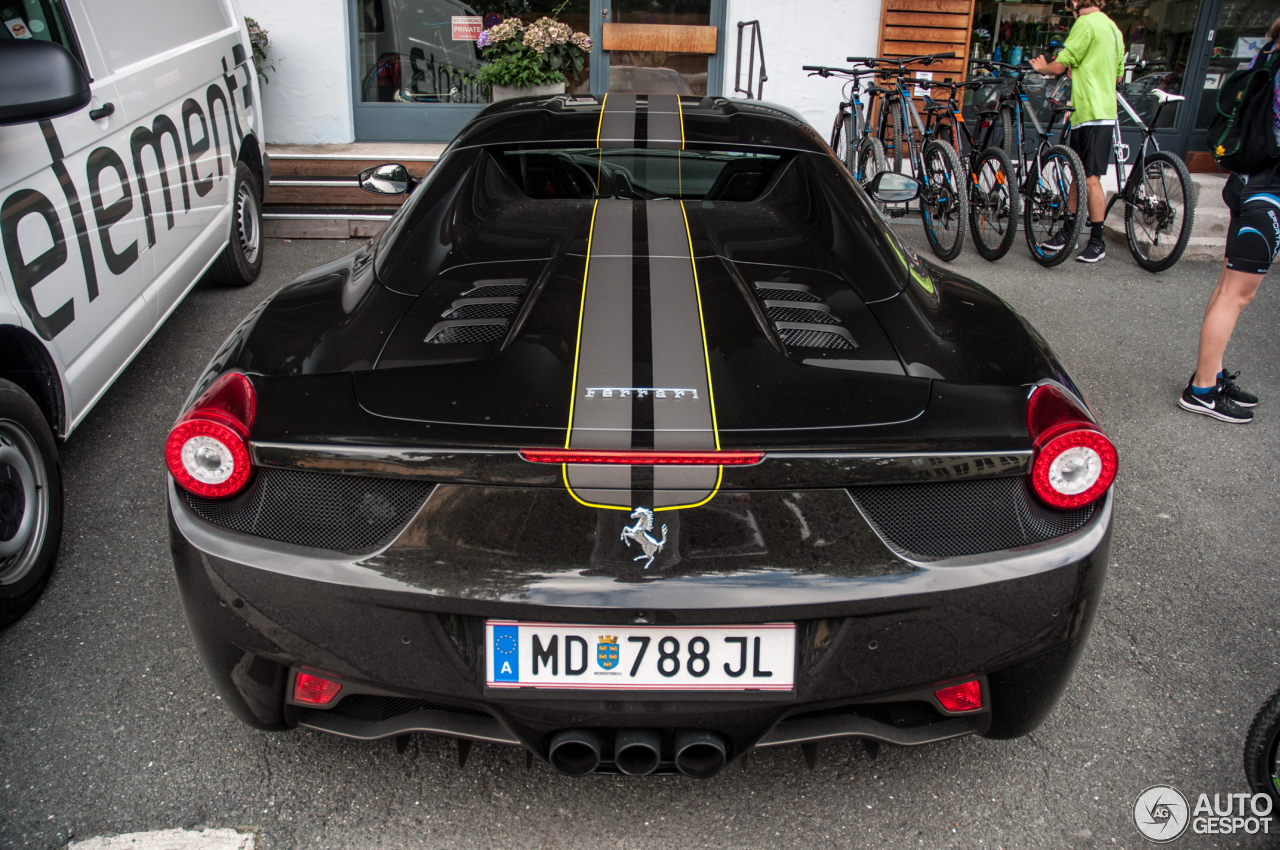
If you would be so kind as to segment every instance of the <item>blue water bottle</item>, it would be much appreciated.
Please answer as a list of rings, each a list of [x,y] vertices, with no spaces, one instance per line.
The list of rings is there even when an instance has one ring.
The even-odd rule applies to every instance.
[[[1002,49],[998,44],[993,54],[992,58],[994,62],[1004,62]],[[997,76],[1001,75],[1003,69],[997,68],[993,68],[993,74]]]
[[[1016,66],[1020,65],[1022,57],[1022,48],[1019,46],[1013,46],[1010,52],[1009,64]]]

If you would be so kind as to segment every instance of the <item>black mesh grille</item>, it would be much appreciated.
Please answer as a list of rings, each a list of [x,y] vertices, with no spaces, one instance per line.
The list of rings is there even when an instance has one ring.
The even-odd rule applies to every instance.
[[[783,328],[779,330],[779,335],[785,345],[789,347],[802,347],[832,349],[853,349],[854,347],[848,340],[838,334],[804,329]]]
[[[333,715],[363,722],[375,722],[392,718],[417,710],[430,710],[474,717],[489,718],[489,714],[481,710],[433,702],[419,699],[363,694],[355,694],[342,699],[332,711]]]
[[[812,323],[839,324],[839,320],[831,314],[817,309],[769,307],[768,312],[769,318],[775,322],[799,322]]]
[[[453,344],[486,343],[502,339],[506,333],[506,324],[482,324],[480,325],[454,326],[442,328],[428,338],[426,342],[432,344]]]
[[[879,532],[895,546],[907,554],[929,558],[942,558],[999,551],[1048,540],[1068,534],[1083,527],[1094,514],[1095,506],[1072,510],[1054,510],[1045,507],[1031,494],[1023,477],[1004,477],[965,481],[955,481],[920,484],[873,486],[850,488],[851,495]]]
[[[526,284],[499,284],[493,285],[480,286],[463,293],[461,297],[468,298],[491,297],[506,297],[523,295],[527,288]]]
[[[768,300],[776,300],[810,302],[819,302],[821,299],[810,293],[798,290],[782,289],[777,289],[758,287],[757,292],[760,298]]]
[[[186,494],[188,504],[197,515],[214,524],[257,537],[303,546],[344,551],[368,549],[389,541],[414,515],[431,489],[432,484],[416,481],[330,474],[268,468],[258,470],[255,480],[243,494],[227,500],[212,500]]]
[[[482,303],[461,305],[446,312],[442,318],[449,319],[488,318],[513,316],[516,311],[518,305],[512,301],[508,303]]]
[[[804,712],[787,717],[784,722],[823,718],[837,716],[859,716],[898,728],[916,728],[940,722],[945,719],[930,703],[922,701],[906,701],[908,702],[875,703],[847,705]]]

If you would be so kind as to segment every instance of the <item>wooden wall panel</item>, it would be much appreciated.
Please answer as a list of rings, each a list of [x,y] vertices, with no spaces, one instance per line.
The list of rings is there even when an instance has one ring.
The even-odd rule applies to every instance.
[[[602,46],[604,50],[631,51],[653,51],[675,53],[702,53],[713,54],[717,52],[717,27],[710,26],[632,24],[604,23]]]
[[[964,80],[970,43],[974,2],[970,0],[884,0],[882,7],[879,56],[912,56],[933,53],[955,52],[956,59],[942,60],[918,69],[933,71],[936,79],[941,75]]]

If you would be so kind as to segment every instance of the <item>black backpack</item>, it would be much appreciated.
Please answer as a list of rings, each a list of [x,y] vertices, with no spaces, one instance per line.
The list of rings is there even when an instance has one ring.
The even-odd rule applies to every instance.
[[[1261,53],[1266,59],[1253,67],[1233,72],[1222,85],[1217,96],[1217,107],[1207,129],[1206,141],[1208,148],[1222,168],[1241,174],[1257,173],[1274,164],[1280,156],[1273,129],[1275,75],[1280,65],[1280,50],[1271,53],[1277,43],[1269,42]]]

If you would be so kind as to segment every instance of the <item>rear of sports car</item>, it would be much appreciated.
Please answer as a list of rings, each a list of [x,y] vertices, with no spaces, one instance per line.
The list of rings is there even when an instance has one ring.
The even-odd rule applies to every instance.
[[[1051,710],[1075,667],[1097,606],[1110,545],[1115,450],[1042,339],[990,292],[924,264],[896,240],[825,153],[801,146],[693,145],[694,107],[653,97],[623,103],[649,138],[610,145],[607,130],[628,120],[596,106],[596,137],[559,145],[457,144],[377,244],[294,282],[250,316],[219,353],[174,427],[167,448],[172,549],[184,605],[203,660],[228,705],[245,721],[268,730],[303,726],[363,740],[428,733],[523,747],[563,772],[712,775],[750,750],[846,737],[910,746],[967,735],[1010,738],[1033,730]]]

